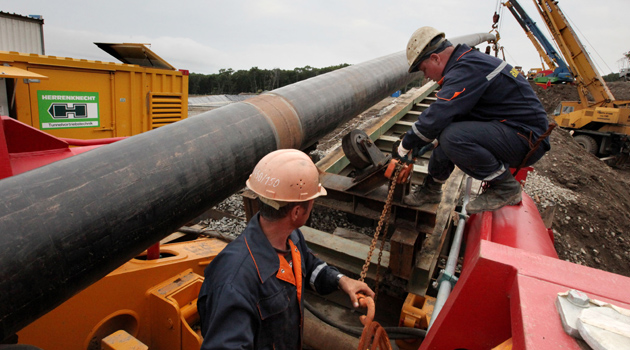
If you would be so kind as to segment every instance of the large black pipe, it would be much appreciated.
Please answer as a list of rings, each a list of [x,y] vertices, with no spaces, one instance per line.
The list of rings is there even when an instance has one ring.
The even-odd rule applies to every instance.
[[[277,148],[306,148],[340,125],[419,76],[408,75],[405,54],[401,52],[349,67],[285,87],[240,103],[218,109],[0,181],[0,332],[0,340],[11,335],[107,274],[201,213],[226,198],[241,187],[259,159]]]

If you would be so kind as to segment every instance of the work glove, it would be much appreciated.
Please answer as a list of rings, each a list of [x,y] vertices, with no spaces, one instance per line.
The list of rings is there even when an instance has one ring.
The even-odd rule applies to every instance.
[[[402,144],[401,140],[397,140],[394,144],[392,148],[392,154],[394,159],[398,159],[405,163],[411,163],[414,161],[408,156],[411,156],[410,150],[405,149],[402,145]]]
[[[438,146],[438,140],[434,139],[432,142],[425,145],[421,147],[417,147],[413,149],[412,155],[413,159],[419,157],[428,152],[433,150],[434,149]]]
[[[430,151],[436,148],[439,140],[435,139],[431,142],[421,147],[415,147],[411,150],[404,148],[402,144],[402,140],[399,140],[394,143],[392,153],[394,155],[393,158],[398,159],[406,163],[414,163],[413,159],[417,158]]]
[[[398,141],[398,143],[399,143],[397,148],[397,152],[400,158],[404,158],[409,154],[410,150],[408,150],[403,147],[402,142]]]

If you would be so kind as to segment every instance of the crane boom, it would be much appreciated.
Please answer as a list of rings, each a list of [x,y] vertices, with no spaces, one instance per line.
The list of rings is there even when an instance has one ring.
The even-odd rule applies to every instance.
[[[525,32],[528,37],[535,47],[549,68],[553,70],[558,66],[554,61],[558,58],[564,63],[544,35],[540,31],[533,20],[525,12],[517,1],[514,0],[505,2],[505,5]]]
[[[579,97],[579,101],[562,101],[554,113],[554,118],[560,127],[572,130],[575,140],[593,155],[601,155],[619,165],[626,162],[630,153],[630,101],[622,101],[616,100],[593,63],[589,55],[563,13],[558,6],[558,0],[533,0],[537,10],[547,26],[575,78]],[[514,4],[517,0],[509,0]]]
[[[504,3],[526,34],[542,58],[549,67],[553,71],[552,76],[558,82],[572,82],[573,78],[571,70],[561,56],[538,27],[533,20],[516,0],[509,0]]]
[[[580,101],[583,107],[612,107],[615,99],[602,78],[584,47],[555,1],[543,0],[533,0],[536,5],[536,7],[572,70],[576,79]],[[595,101],[589,102],[586,94],[587,90]]]

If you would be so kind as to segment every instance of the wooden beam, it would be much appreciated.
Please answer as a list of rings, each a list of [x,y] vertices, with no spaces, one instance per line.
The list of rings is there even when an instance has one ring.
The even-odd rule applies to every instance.
[[[465,174],[458,168],[455,169],[444,186],[442,200],[437,210],[436,217],[436,222],[433,232],[424,241],[421,248],[416,255],[415,263],[410,280],[409,279],[408,291],[415,294],[424,296],[427,290],[436,266],[439,255],[445,240],[446,235],[452,224],[451,218],[459,200],[459,197],[463,180]]]

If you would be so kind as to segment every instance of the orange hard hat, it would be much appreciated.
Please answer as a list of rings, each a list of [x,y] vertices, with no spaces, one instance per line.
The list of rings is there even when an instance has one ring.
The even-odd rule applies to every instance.
[[[281,149],[268,154],[259,161],[246,183],[247,187],[257,194],[261,197],[275,201],[282,202],[301,202],[310,200],[326,194],[326,191],[319,181],[319,171],[308,155],[301,151],[294,149]]]

